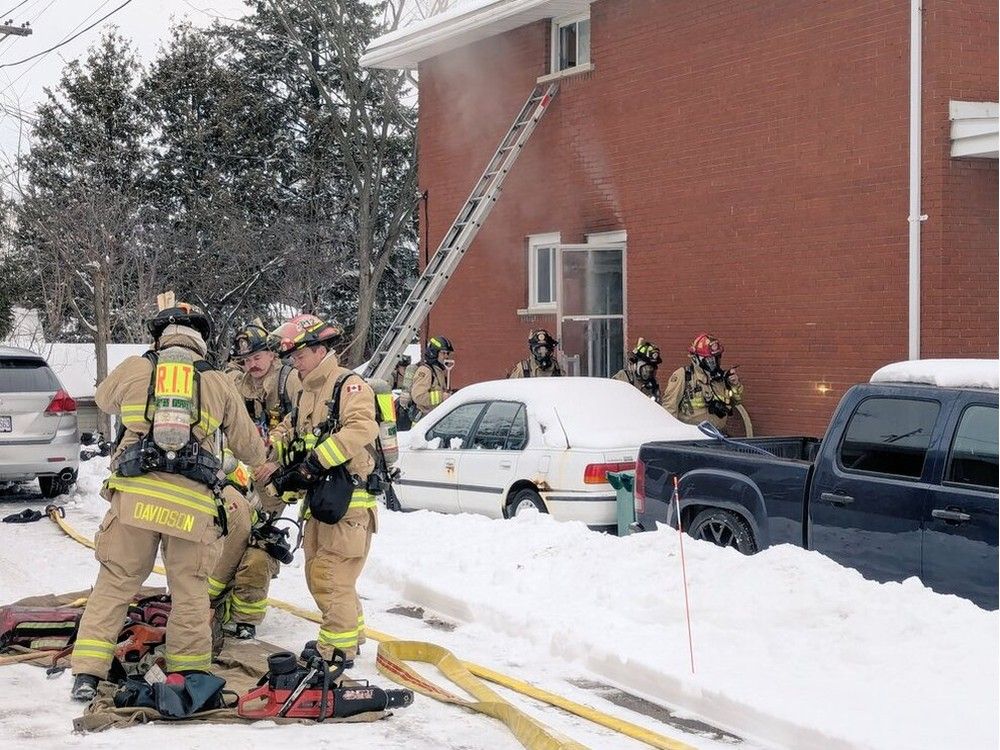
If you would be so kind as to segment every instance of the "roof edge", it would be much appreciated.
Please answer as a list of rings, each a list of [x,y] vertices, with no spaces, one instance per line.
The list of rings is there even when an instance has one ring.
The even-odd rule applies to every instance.
[[[567,6],[573,6],[580,11],[589,7],[591,0],[478,0],[476,2],[461,4],[449,10],[372,40],[359,61],[363,67],[395,69],[414,69],[422,61],[473,42],[490,37],[549,16],[554,13],[565,14]]]

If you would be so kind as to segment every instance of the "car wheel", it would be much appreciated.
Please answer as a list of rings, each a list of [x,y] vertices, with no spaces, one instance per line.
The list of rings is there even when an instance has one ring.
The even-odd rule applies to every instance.
[[[697,514],[687,530],[688,534],[694,538],[710,542],[723,547],[732,547],[744,554],[755,554],[758,550],[757,543],[749,526],[743,518],[731,511],[715,508],[704,510]]]
[[[534,511],[544,513],[548,513],[543,500],[536,490],[528,488],[524,488],[513,494],[506,507],[506,517],[511,518],[522,513]]]
[[[52,476],[43,476],[38,478],[39,483],[42,496],[46,498],[54,498],[65,493],[69,490],[70,484],[62,480],[58,477]]]

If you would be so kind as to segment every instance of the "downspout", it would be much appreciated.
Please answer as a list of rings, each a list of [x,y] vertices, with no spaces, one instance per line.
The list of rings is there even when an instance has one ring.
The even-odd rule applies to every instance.
[[[911,0],[910,49],[909,190],[909,261],[908,306],[908,357],[911,361],[921,357],[921,224],[928,216],[921,214],[921,120],[922,92],[922,0]]]

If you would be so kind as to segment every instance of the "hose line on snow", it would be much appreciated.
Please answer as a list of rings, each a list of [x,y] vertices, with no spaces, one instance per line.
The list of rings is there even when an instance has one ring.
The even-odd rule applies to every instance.
[[[460,660],[449,651],[435,644],[402,640],[365,626],[365,636],[379,642],[377,665],[380,672],[393,681],[440,701],[457,705],[497,718],[507,726],[528,750],[583,750],[583,746],[563,736],[519,710],[480,681],[485,680],[572,714],[661,750],[694,750],[689,744],[665,736],[477,664]],[[477,700],[467,700],[439,687],[406,665],[405,661],[417,661],[435,666],[441,673]],[[321,623],[321,614],[278,599],[268,598],[268,605],[310,622]],[[76,542],[93,549],[95,542],[76,531],[54,508],[49,515],[62,531]],[[161,566],[154,566],[153,573],[166,574]]]

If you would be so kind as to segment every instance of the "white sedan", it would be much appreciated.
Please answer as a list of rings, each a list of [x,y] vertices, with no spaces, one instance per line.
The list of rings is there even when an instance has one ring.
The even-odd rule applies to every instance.
[[[593,527],[613,527],[616,523],[616,494],[606,478],[608,472],[633,469],[639,446],[647,441],[705,439],[698,428],[681,423],[630,385],[610,379],[572,377],[491,381],[464,387],[423,418],[410,432],[400,434],[399,478],[394,484],[403,510],[425,509],[448,513],[469,512],[500,518],[531,510],[549,513],[558,520],[579,520]]]

